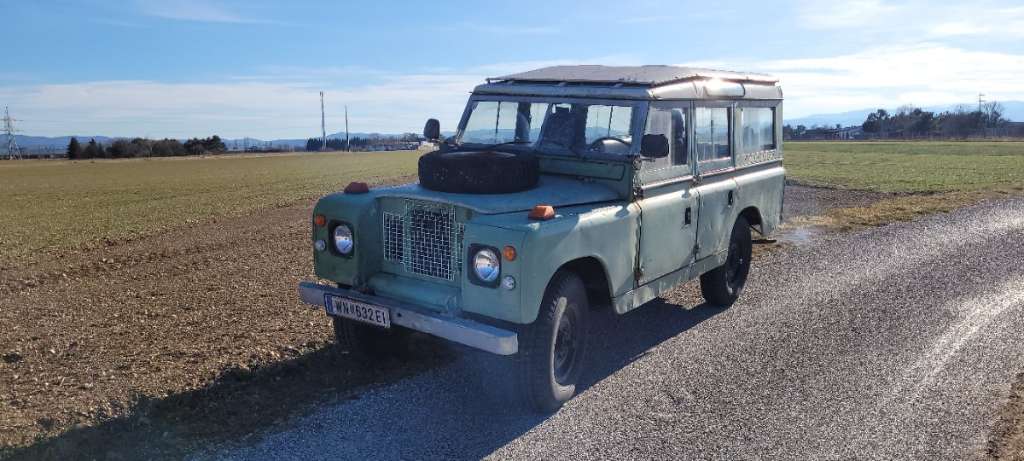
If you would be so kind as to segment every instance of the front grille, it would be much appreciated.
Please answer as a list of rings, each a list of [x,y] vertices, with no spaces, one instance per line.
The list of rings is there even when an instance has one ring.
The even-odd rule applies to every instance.
[[[383,228],[384,256],[386,260],[401,263],[407,271],[426,276],[451,281],[461,272],[463,225],[456,221],[455,208],[450,205],[408,200],[404,202],[404,214],[384,212],[383,217]]]

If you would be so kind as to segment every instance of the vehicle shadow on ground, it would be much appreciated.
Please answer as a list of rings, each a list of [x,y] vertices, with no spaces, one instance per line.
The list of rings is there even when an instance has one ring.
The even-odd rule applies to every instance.
[[[512,368],[506,365],[502,370],[494,366],[490,355],[473,351],[465,351],[459,361],[450,367],[463,367],[470,377],[454,394],[468,402],[477,401],[481,404],[454,405],[451,412],[466,416],[452,418],[456,428],[461,427],[469,431],[459,433],[476,440],[438,440],[448,446],[461,445],[460,449],[444,453],[440,457],[469,459],[484,457],[539,425],[551,417],[535,414],[508,396],[514,389],[507,379]],[[621,316],[606,309],[591,317],[591,339],[586,370],[577,391],[581,395],[595,385],[647,355],[651,349],[676,336],[725,311],[723,308],[704,303],[691,307],[682,306],[662,299],[656,299],[641,308]],[[478,410],[490,414],[485,419],[471,414]]]
[[[342,427],[329,422],[326,437],[347,441],[338,447],[340,458],[375,453],[381,458],[400,457],[482,458],[549,418],[512,405],[508,364],[487,353],[451,347],[441,340],[425,337],[418,339],[413,357],[401,362],[394,361],[367,370],[329,346],[253,370],[230,370],[204,388],[155,399],[139,399],[125,417],[111,418],[93,426],[75,428],[24,448],[0,450],[1,459],[135,459],[178,458],[225,443],[227,447],[253,445],[263,438],[262,431],[316,408],[328,398],[342,399],[341,407],[359,407],[340,410],[337,418],[346,422]],[[648,350],[723,311],[708,304],[687,308],[660,299],[621,317],[606,310],[594,314],[591,326],[592,339],[587,373],[583,377],[580,393],[645,355]],[[393,452],[379,452],[380,440],[366,436],[376,430],[394,439]],[[323,436],[311,430],[309,444]],[[401,436],[388,432],[401,427]],[[379,388],[372,385],[381,383],[396,383]],[[403,411],[414,404],[416,411]]]
[[[343,399],[350,398],[376,384],[396,381],[453,361],[456,353],[444,343],[428,338],[417,338],[413,355],[408,361],[393,361],[372,367],[358,365],[330,343],[309,352],[254,368],[230,368],[205,387],[158,398],[140,398],[119,413],[128,415],[104,419],[93,425],[76,427],[51,437],[42,437],[34,444],[19,448],[0,447],[0,459],[36,460],[99,459],[180,459],[195,451],[215,445],[244,440],[254,434],[301,414],[332,398]]]

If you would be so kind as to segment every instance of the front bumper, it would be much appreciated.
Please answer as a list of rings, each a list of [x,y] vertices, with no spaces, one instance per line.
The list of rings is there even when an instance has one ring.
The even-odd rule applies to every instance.
[[[499,355],[512,355],[518,352],[518,337],[516,333],[479,322],[457,317],[445,316],[417,306],[381,297],[361,293],[351,290],[308,282],[301,282],[298,287],[299,295],[303,302],[325,310],[325,296],[329,294],[347,298],[390,309],[392,324],[426,333]]]

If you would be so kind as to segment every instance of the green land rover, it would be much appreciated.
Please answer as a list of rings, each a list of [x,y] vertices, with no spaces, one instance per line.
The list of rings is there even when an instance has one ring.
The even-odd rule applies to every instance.
[[[613,67],[588,65],[551,67],[490,79],[473,90],[454,136],[441,140],[439,122],[429,119],[423,133],[440,148],[419,158],[419,183],[371,189],[359,182],[317,201],[311,222],[315,274],[333,284],[300,283],[302,301],[324,310],[332,318],[339,345],[362,357],[379,357],[395,350],[413,329],[496,354],[510,357],[519,394],[538,411],[554,411],[575,394],[588,344],[588,318],[597,309],[611,309],[620,314],[642,306],[678,284],[699,277],[702,293],[709,304],[729,306],[741,295],[751,264],[751,230],[769,236],[781,221],[785,171],[782,166],[782,92],[775,79],[764,75],[670,66]]]

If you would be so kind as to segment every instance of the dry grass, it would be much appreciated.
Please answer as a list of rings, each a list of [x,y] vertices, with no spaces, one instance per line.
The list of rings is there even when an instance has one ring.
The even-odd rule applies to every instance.
[[[837,230],[852,230],[860,228],[879,226],[895,222],[909,221],[919,217],[936,213],[944,213],[988,199],[1005,196],[1007,192],[995,191],[978,191],[974,192],[950,192],[919,194],[900,194],[885,198],[866,206],[829,209],[823,216],[797,217],[787,222],[787,226],[819,226]]]

